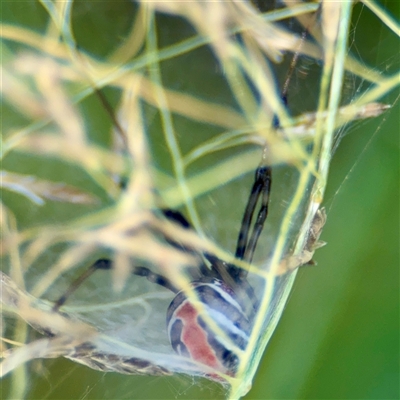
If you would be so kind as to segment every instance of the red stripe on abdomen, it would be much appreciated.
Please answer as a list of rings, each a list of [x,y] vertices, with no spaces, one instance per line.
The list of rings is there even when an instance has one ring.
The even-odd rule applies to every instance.
[[[175,318],[181,320],[183,325],[181,336],[181,341],[186,347],[190,354],[190,358],[198,362],[202,363],[223,373],[227,372],[224,366],[217,357],[213,349],[210,345],[207,339],[207,333],[199,324],[198,320],[199,314],[195,307],[187,301],[184,301],[182,305],[175,311]]]

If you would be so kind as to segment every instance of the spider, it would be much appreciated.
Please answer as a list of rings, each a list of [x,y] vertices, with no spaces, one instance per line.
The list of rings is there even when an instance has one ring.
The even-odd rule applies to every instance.
[[[209,254],[203,254],[205,260],[200,263],[198,272],[191,279],[191,289],[207,314],[206,318],[199,312],[200,307],[193,304],[193,297],[189,299],[186,292],[175,286],[168,278],[153,272],[147,267],[135,266],[131,269],[132,274],[143,277],[173,292],[175,296],[169,306],[166,317],[166,324],[170,344],[176,353],[221,373],[235,377],[240,358],[231,347],[235,346],[243,351],[247,347],[253,320],[257,311],[258,301],[252,288],[246,279],[248,271]],[[243,216],[236,246],[235,259],[251,264],[257,243],[267,217],[271,186],[271,167],[261,164],[255,171],[255,177]],[[113,261],[106,259],[99,259],[72,283],[67,291],[54,303],[53,311],[57,312],[81,283],[97,270],[111,270]],[[166,208],[162,213],[167,218],[187,229],[191,229],[189,222],[180,212]],[[207,322],[211,319],[231,342],[230,347],[214,331]],[[260,206],[256,218],[253,217],[259,202]],[[180,247],[178,243],[170,243],[175,246]]]

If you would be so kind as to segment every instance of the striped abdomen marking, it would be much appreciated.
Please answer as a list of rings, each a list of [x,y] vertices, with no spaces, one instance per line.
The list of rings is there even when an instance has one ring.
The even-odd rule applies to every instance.
[[[233,290],[222,282],[216,279],[206,281],[192,282],[192,288],[207,314],[208,318],[202,318],[197,308],[186,296],[184,292],[179,292],[170,305],[167,314],[167,328],[170,341],[174,350],[181,355],[208,366],[220,372],[235,376],[238,363],[238,357],[235,353],[235,347],[244,350],[247,345],[249,339],[250,323],[236,299]],[[209,318],[225,333],[223,338],[205,323]]]

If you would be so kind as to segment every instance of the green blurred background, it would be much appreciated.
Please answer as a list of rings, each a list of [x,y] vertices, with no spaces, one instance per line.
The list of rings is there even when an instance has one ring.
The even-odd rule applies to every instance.
[[[399,399],[399,109],[398,93],[391,93],[381,101],[393,105],[392,109],[379,118],[353,124],[348,130],[333,158],[324,204],[328,212],[328,220],[321,238],[329,244],[317,252],[315,259],[319,265],[300,270],[286,309],[266,352],[248,399]],[[73,399],[130,398],[134,399],[221,398],[225,392],[215,384],[185,377],[162,378],[156,377],[134,377],[100,373],[77,365],[67,360],[54,360],[31,364],[32,385],[27,397],[31,399]],[[81,46],[100,56],[108,53],[113,47],[114,41],[128,29],[134,11],[130,2],[100,2],[76,1],[77,13],[76,31]],[[392,73],[399,70],[399,41],[366,8],[359,4],[354,17],[353,52],[358,53],[367,64],[383,71]],[[48,17],[41,5],[33,1],[13,3],[2,1],[2,22],[23,25],[43,32]],[[30,212],[29,217],[41,221],[45,218],[52,218],[51,211],[60,212],[56,205],[35,213],[15,196],[4,194],[5,203],[13,204],[16,214]],[[100,115],[98,121],[92,121],[93,128],[106,133],[110,124],[105,117]],[[32,167],[27,164],[23,167],[17,159],[7,159],[7,168],[27,172]],[[383,6],[398,17],[398,2],[382,2]],[[2,398],[6,398],[10,377],[3,381]],[[46,177],[57,176],[60,181],[60,171],[45,172]],[[8,109],[11,123],[16,116]],[[194,86],[202,86],[203,82],[193,82]]]

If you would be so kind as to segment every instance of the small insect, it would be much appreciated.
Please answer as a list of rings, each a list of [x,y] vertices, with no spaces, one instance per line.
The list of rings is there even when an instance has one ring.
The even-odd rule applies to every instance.
[[[253,289],[247,280],[248,271],[209,254],[203,254],[204,262],[200,263],[198,271],[192,273],[190,286],[195,296],[197,304],[193,304],[193,296],[189,299],[186,292],[176,287],[167,277],[154,273],[147,267],[132,266],[132,273],[170,290],[176,294],[169,306],[166,317],[166,325],[170,343],[175,352],[196,362],[204,365],[218,372],[232,376],[236,374],[239,358],[232,348],[245,349],[248,343],[254,318],[257,311],[258,301]],[[271,186],[271,167],[261,164],[256,170],[255,177],[241,224],[235,252],[235,259],[251,264],[257,243],[267,217]],[[97,270],[108,270],[112,268],[112,261],[108,259],[100,259],[73,282],[65,294],[54,303],[53,311],[57,311],[82,282]],[[167,209],[162,211],[165,217],[179,224],[187,229],[191,229],[190,224],[180,212]],[[227,345],[209,324],[209,320],[216,324],[227,338],[231,345]],[[254,215],[258,202],[260,204],[256,218]],[[200,309],[204,310],[205,315],[201,313]],[[171,245],[180,246],[176,242]]]

